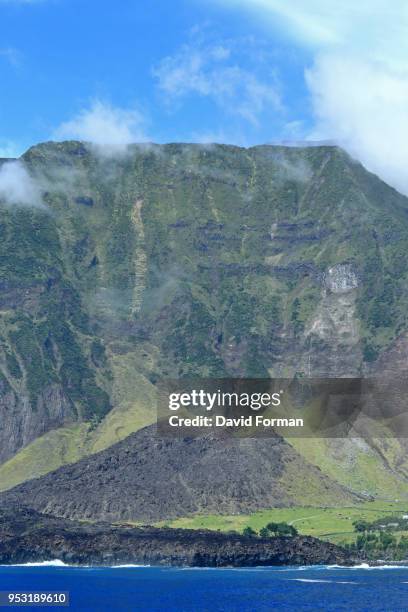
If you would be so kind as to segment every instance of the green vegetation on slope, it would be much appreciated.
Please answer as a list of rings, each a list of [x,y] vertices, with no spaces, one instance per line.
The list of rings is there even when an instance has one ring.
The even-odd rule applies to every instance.
[[[403,451],[400,441],[389,437],[384,439],[370,439],[366,441],[361,438],[354,437],[347,439],[329,439],[315,438],[311,439],[293,438],[289,440],[292,446],[309,462],[320,467],[321,471],[334,480],[355,491],[368,495],[393,498],[408,497],[405,473],[398,470],[396,458],[400,456]],[[301,475],[299,475],[299,485],[302,490],[301,483]]]
[[[112,367],[115,374],[113,397],[116,405],[101,422],[95,426],[88,423],[79,424],[50,431],[39,437],[14,456],[0,466],[0,492],[28,480],[41,476],[66,464],[78,461],[85,456],[102,450],[123,439],[133,432],[153,422],[155,418],[155,412],[152,408],[155,404],[154,388],[143,376],[135,372],[135,355],[130,354],[122,356],[114,355]]]
[[[154,419],[154,404],[147,387],[163,377],[194,376],[228,376],[247,377],[307,375],[348,376],[368,372],[408,329],[408,200],[370,174],[337,147],[290,148],[264,146],[249,148],[174,144],[131,148],[127,157],[103,158],[82,142],[47,143],[32,148],[21,158],[42,192],[45,208],[0,206],[0,232],[3,248],[0,257],[0,391],[5,403],[0,416],[7,424],[0,448],[8,461],[0,469],[2,488],[109,446]],[[362,493],[395,495],[408,491],[404,446],[391,440],[386,446],[377,440],[350,442],[343,453],[334,442],[297,440],[291,442],[304,458],[340,484]],[[303,487],[301,458],[296,465],[285,465],[282,480],[303,505],[314,504],[322,492],[315,482]]]
[[[352,506],[331,508],[311,506],[287,508],[276,508],[264,510],[250,515],[221,516],[217,515],[205,516],[199,515],[177,519],[172,521],[163,521],[159,524],[177,528],[208,529],[226,531],[235,530],[241,532],[248,526],[257,532],[269,522],[284,522],[294,526],[300,534],[310,535],[331,541],[335,543],[344,542],[355,542],[357,535],[353,523],[358,520],[365,520],[369,521],[395,515],[401,516],[408,513],[408,502],[381,500],[377,500]]]

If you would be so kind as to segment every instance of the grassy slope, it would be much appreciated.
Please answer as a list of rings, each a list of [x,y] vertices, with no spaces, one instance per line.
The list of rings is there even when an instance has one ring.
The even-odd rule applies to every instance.
[[[113,396],[115,400],[115,407],[95,429],[88,422],[51,431],[38,438],[5,463],[0,466],[0,491],[5,490],[29,479],[38,477],[69,463],[75,462],[87,455],[100,451],[123,439],[131,433],[153,422],[156,413],[152,409],[154,402],[152,385],[141,375],[136,374],[132,366],[135,356],[127,354],[122,356],[112,356],[112,365],[115,376],[115,382]]]
[[[144,407],[135,403],[128,407],[119,406],[110,412],[107,418],[93,432],[88,423],[84,423],[70,427],[64,427],[49,432],[38,438],[6,462],[0,466],[0,491],[8,489],[27,480],[41,476],[64,465],[78,461],[83,457],[105,449],[121,440],[131,433],[152,422],[152,415]]]
[[[177,519],[173,521],[160,522],[160,525],[167,525],[172,527],[189,528],[197,529],[202,528],[225,531],[234,530],[242,531],[246,526],[258,530],[270,521],[287,522],[294,525],[301,534],[316,536],[333,542],[350,541],[356,539],[352,524],[354,520],[363,519],[370,521],[389,515],[395,515],[406,514],[408,510],[408,502],[400,502],[385,500],[377,500],[352,506],[333,508],[326,508],[311,506],[288,508],[279,508],[264,510],[250,515],[222,516],[211,515],[207,516],[196,516]]]
[[[377,440],[378,445],[387,444],[387,450],[382,450],[381,456],[377,450],[360,439],[341,440],[325,439],[304,439],[298,438],[289,440],[292,446],[309,462],[320,467],[323,472],[334,480],[356,491],[375,496],[387,496],[393,498],[408,497],[408,485],[405,476],[396,470],[392,460],[394,455],[402,451],[399,442],[390,438],[384,441]]]

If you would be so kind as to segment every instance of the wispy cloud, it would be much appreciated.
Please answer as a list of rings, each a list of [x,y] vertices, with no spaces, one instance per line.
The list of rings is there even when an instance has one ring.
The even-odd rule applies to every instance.
[[[408,195],[408,180],[406,170],[406,161],[408,157],[408,71],[406,59],[408,55],[408,4],[403,0],[359,0],[344,0],[340,3],[335,0],[290,0],[219,0],[222,4],[254,11],[265,24],[269,18],[272,28],[284,29],[296,44],[306,48],[314,54],[314,59],[305,72],[315,115],[315,127],[312,136],[325,139],[335,139],[374,172]]]
[[[232,46],[225,44],[204,44],[200,41],[183,45],[174,55],[165,57],[153,71],[153,75],[157,78],[159,88],[164,94],[167,101],[171,103],[193,94],[209,98],[228,113],[238,115],[254,125],[258,124],[259,117],[268,106],[280,111],[282,107],[276,75],[271,71],[269,81],[262,80],[252,71],[244,67],[237,61]]]
[[[220,3],[235,8],[244,8],[257,14],[264,24],[270,23],[274,28],[284,25],[288,35],[312,48],[319,48],[342,45],[354,48],[374,58],[393,59],[397,56],[402,60],[408,47],[407,27],[408,7],[403,0],[361,0],[357,2],[346,0],[340,3],[335,0],[293,0],[289,2],[285,0],[219,0]]]
[[[21,63],[21,53],[16,49],[12,47],[7,47],[5,48],[0,48],[0,58],[2,58],[6,59],[9,63],[10,64],[15,67],[20,65]]]
[[[133,143],[144,142],[148,140],[145,133],[145,120],[139,109],[127,109],[116,107],[100,100],[95,100],[90,107],[82,110],[70,120],[61,124],[53,134],[56,139],[71,139],[85,141],[94,145],[101,154],[110,155],[125,152],[129,144]]]
[[[41,196],[41,192],[37,184],[27,171],[22,162],[18,161],[11,161],[3,163],[0,167],[0,200],[4,201],[7,205],[44,207]]]

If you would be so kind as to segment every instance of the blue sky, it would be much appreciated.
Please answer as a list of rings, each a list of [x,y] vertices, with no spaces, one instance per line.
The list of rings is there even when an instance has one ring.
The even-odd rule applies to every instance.
[[[130,141],[172,141],[227,142],[245,146],[264,142],[335,139],[366,166],[408,194],[406,163],[408,151],[408,7],[403,0],[342,0],[197,0],[22,0],[0,0],[0,155],[17,155],[36,142],[52,139],[75,138],[120,146]]]
[[[139,126],[140,137],[162,142],[166,141],[219,139],[248,144],[292,137],[293,121],[308,120],[308,99],[303,77],[303,67],[307,59],[304,52],[287,43],[278,29],[264,29],[255,19],[217,3],[181,0],[138,0],[125,0],[115,3],[110,0],[48,0],[25,2],[0,0],[0,147],[20,150],[36,142],[49,139],[63,122],[67,122],[97,101],[127,111],[137,110],[143,120]],[[181,83],[172,86],[164,71],[175,71],[177,62],[186,64],[195,52],[203,62],[201,84]],[[187,64],[183,78],[192,79]]]

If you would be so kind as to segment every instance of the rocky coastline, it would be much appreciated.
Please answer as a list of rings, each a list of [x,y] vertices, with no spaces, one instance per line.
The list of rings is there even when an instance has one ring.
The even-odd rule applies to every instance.
[[[263,538],[242,535],[234,532],[224,533],[214,531],[162,528],[148,526],[114,525],[106,523],[86,523],[49,516],[21,506],[3,505],[0,509],[0,564],[5,565],[50,561],[57,559],[69,565],[108,566],[127,564],[203,567],[236,567],[327,564],[352,565],[358,562],[351,554],[336,545],[307,536]]]

